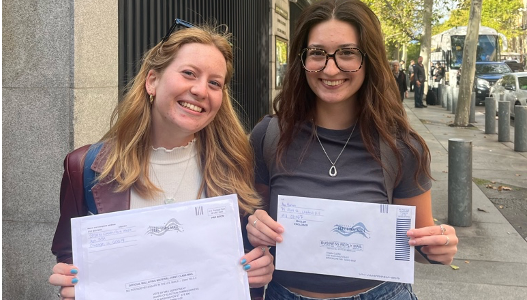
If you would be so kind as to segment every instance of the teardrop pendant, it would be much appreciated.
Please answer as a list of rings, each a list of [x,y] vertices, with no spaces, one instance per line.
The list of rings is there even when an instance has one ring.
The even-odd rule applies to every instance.
[[[332,166],[329,170],[329,176],[334,177],[337,175],[337,170],[335,166],[336,165],[332,165]]]

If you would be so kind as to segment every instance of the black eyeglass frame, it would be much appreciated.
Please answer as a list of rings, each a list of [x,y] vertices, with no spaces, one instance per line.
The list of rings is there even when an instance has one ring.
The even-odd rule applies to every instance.
[[[190,28],[195,27],[194,25],[186,21],[176,18],[173,23],[168,32],[163,38],[161,41],[161,44],[165,43],[170,37],[175,30],[176,27],[178,26],[182,26],[186,28]]]
[[[366,53],[361,50],[361,49],[354,47],[348,47],[336,49],[334,53],[332,54],[326,53],[328,52],[323,49],[317,48],[311,48],[307,47],[309,48],[305,48],[298,54],[300,57],[302,65],[305,71],[314,73],[323,71],[327,65],[329,58],[333,58],[335,64],[340,71],[345,72],[356,72],[360,70],[361,69],[364,62],[364,58],[366,57]],[[361,55],[361,61],[359,66],[358,69],[354,70],[344,70],[340,68],[335,58],[335,54],[340,51],[342,51],[343,50],[358,50]],[[304,53],[310,50],[319,50],[324,52],[326,57],[326,60],[324,66],[319,70],[308,70],[305,65],[303,57]]]

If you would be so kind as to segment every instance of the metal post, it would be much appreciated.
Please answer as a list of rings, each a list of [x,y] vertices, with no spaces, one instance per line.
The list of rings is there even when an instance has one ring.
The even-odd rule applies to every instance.
[[[457,110],[457,106],[459,93],[459,87],[457,87],[453,88],[452,104],[451,111],[452,114],[455,114]]]
[[[452,103],[453,89],[450,85],[447,89],[447,111],[451,111],[452,109]]]
[[[510,142],[510,111],[509,106],[510,108],[510,102],[508,101],[499,101],[498,106],[498,141],[501,142]]]
[[[491,97],[486,97],[485,100],[485,134],[495,134],[496,132],[496,103],[495,98]]]
[[[442,97],[441,102],[442,108],[446,108],[447,102],[447,86],[445,85],[443,85]]]
[[[444,84],[441,82],[443,81],[441,81],[438,86],[437,91],[437,102],[434,104],[438,105],[442,105],[442,96]]]
[[[514,151],[521,152],[527,152],[527,106],[522,106],[516,105],[514,109],[515,118],[514,125]]]
[[[467,227],[472,225],[472,142],[454,138],[449,140],[448,150],[448,223],[455,226]]]
[[[475,118],[475,112],[476,96],[475,98],[476,94],[474,91],[471,94],[470,114],[469,119],[469,123],[476,123]]]

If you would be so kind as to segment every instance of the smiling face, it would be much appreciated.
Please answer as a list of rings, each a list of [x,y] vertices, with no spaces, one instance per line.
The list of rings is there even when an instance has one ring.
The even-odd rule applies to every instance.
[[[223,95],[223,89],[227,72],[226,60],[220,51],[213,45],[193,43],[183,45],[178,51],[176,56],[167,68],[161,74],[150,69],[146,82],[146,88],[149,94],[156,96],[152,106],[152,142],[154,147],[164,147],[168,149],[185,145],[194,138],[194,134],[204,128],[213,120],[221,106]]]
[[[326,67],[320,72],[306,72],[306,75],[308,84],[317,97],[317,106],[320,108],[328,104],[341,104],[353,106],[358,91],[361,87],[365,78],[365,62],[357,72],[342,72],[337,67],[334,60],[330,58],[327,63]],[[307,47],[324,49],[327,53],[333,54],[338,48],[355,47],[360,49],[358,32],[356,28],[345,22],[333,19],[315,25],[310,31],[308,36]]]

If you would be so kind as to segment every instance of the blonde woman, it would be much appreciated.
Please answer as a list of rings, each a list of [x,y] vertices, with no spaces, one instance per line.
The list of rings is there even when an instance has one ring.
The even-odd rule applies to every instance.
[[[234,193],[238,195],[241,216],[251,213],[259,206],[260,200],[253,187],[253,154],[245,133],[232,107],[228,86],[233,74],[233,51],[226,34],[219,34],[208,28],[188,28],[172,32],[181,20],[177,20],[165,38],[145,54],[140,71],[130,84],[126,95],[114,112],[110,129],[101,140],[102,147],[91,167],[98,173],[98,183],[93,187],[98,213],[132,209]],[[74,299],[74,286],[77,282],[76,274],[83,271],[72,265],[71,233],[70,218],[88,215],[83,192],[81,166],[88,146],[84,146],[67,155],[64,163],[65,169],[61,187],[60,206],[61,214],[53,242],[52,251],[58,259],[49,280],[52,285],[62,286],[58,296],[64,299]],[[273,269],[272,256],[261,248],[256,248],[240,259],[243,268],[248,271],[250,287],[262,287],[270,281]]]

